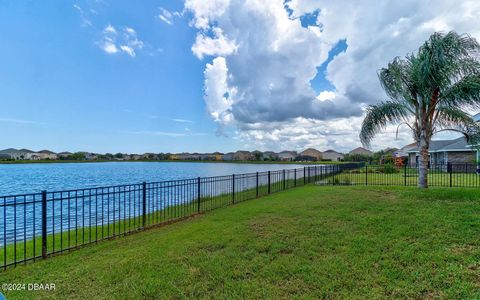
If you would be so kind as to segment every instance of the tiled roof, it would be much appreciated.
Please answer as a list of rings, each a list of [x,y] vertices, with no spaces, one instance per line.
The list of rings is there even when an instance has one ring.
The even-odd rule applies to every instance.
[[[0,154],[4,154],[17,153],[18,151],[19,150],[12,148],[8,148],[10,149],[5,149],[0,151]]]
[[[454,151],[471,151],[472,149],[468,146],[469,144],[466,139],[465,137],[461,137],[453,140],[432,140],[430,144],[429,151],[431,152]],[[408,152],[418,152],[419,148],[415,146],[408,150]]]
[[[340,152],[330,149],[325,151],[323,152],[325,153],[335,153],[342,154]]]
[[[20,149],[19,152],[34,153],[36,153],[34,151],[27,149]]]
[[[42,151],[38,151],[37,153],[50,154],[56,154],[54,152],[47,150],[40,150]]]
[[[371,151],[362,147],[359,147],[355,149],[351,151],[350,150],[350,154],[364,154],[369,155],[374,154]]]
[[[321,152],[313,148],[309,148],[305,150],[300,153],[302,155],[321,155]]]
[[[461,149],[467,150],[471,150],[471,147],[468,146],[469,144],[466,138],[465,137],[461,137],[461,138],[455,140],[455,142],[448,145],[443,148],[442,150],[447,150],[445,151],[452,150],[463,150]]]
[[[34,153],[33,151],[26,149],[22,149],[18,150],[16,149],[11,148],[7,149],[0,151],[0,153],[4,154],[7,153],[5,154],[18,153]]]

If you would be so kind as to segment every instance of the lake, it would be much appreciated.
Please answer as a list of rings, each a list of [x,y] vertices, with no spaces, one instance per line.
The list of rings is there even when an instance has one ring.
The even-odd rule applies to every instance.
[[[192,208],[200,210],[199,199],[203,199],[202,211],[234,202],[235,195],[239,197],[246,197],[242,192],[255,189],[258,196],[259,187],[268,187],[268,192],[286,189],[287,181],[302,179],[304,165],[286,164],[255,164],[175,162],[113,162],[109,163],[68,163],[0,165],[0,196],[20,195],[13,197],[0,197],[0,246],[34,239],[42,234],[42,228],[55,239],[55,233],[75,230],[75,246],[78,241],[78,230],[82,231],[82,243],[86,242],[83,232],[88,229],[90,239],[93,228],[101,227],[102,237],[105,224],[119,224],[122,219],[137,226],[138,219],[148,215],[168,214],[166,218],[172,219],[193,214]],[[44,190],[48,191],[45,195],[45,210],[42,206],[42,197],[39,193]],[[268,173],[264,171],[275,171],[284,169],[297,171],[277,172]],[[46,216],[43,220],[41,212],[45,212]],[[114,236],[116,227],[112,227]],[[56,247],[53,241],[53,252]],[[238,174],[251,173],[244,176]],[[204,179],[198,181],[198,176]],[[70,245],[69,238],[66,245]],[[42,220],[46,222],[44,227]]]
[[[303,168],[305,165],[285,164],[246,164],[224,163],[182,162],[109,162],[105,163],[60,163],[38,164],[10,164],[0,165],[0,196],[31,193],[37,193],[43,190],[54,191],[108,186],[146,182],[154,182],[201,177],[205,177],[226,175],[279,170],[284,169]]]

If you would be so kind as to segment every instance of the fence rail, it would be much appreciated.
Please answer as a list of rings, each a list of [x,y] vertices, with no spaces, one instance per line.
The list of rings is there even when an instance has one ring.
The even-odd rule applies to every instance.
[[[416,185],[418,169],[409,167],[396,168],[392,166],[369,166],[362,163],[310,166],[304,168],[200,178],[116,186],[27,194],[0,197],[0,268],[6,269],[7,267],[43,258],[102,240],[130,233],[150,227],[178,220],[214,209],[311,183],[322,184],[377,185]],[[480,176],[477,175],[479,165],[447,165],[443,166],[432,166],[429,171],[430,184],[434,186],[464,187],[480,187]]]

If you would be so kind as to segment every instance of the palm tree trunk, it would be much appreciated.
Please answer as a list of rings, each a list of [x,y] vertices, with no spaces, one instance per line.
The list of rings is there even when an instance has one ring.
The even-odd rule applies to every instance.
[[[420,188],[428,188],[428,173],[429,151],[429,145],[424,137],[421,137],[419,145],[420,143],[419,164],[418,169],[419,173],[418,186]]]

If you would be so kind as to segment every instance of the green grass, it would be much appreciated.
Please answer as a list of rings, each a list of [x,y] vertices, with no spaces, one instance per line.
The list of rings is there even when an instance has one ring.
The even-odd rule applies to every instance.
[[[385,173],[377,172],[378,167],[369,167],[369,172],[365,173],[365,169],[362,168],[350,171],[346,171],[333,177],[330,177],[323,181],[329,183],[350,184],[363,185],[367,184],[374,185],[401,185],[416,186],[418,181],[418,174],[416,170],[408,168],[405,176],[404,168],[402,168],[396,173]],[[451,185],[454,187],[480,187],[480,175],[473,173],[452,173],[451,178]],[[437,186],[450,187],[450,174],[446,172],[436,171],[430,171],[428,175],[428,181],[430,186]]]
[[[111,214],[111,220],[116,222],[108,223],[106,220],[103,225],[94,226],[86,222],[84,226],[75,227],[75,221],[72,216],[71,230],[66,223],[63,227],[63,232],[58,232],[54,234],[48,234],[46,243],[48,255],[56,253],[60,251],[70,251],[98,241],[136,232],[143,229],[143,216],[138,216],[126,219],[122,219],[123,211],[119,215],[115,215],[116,220],[121,220],[119,221],[112,220],[113,216]],[[41,235],[37,234],[35,238],[24,241],[19,239],[16,244],[11,243],[4,247],[0,247],[0,269],[5,265],[8,267],[22,262],[28,260],[36,259],[42,256],[42,240]],[[198,202],[194,201],[174,206],[168,206],[165,210],[160,210],[147,214],[145,220],[146,220],[145,227],[149,227],[173,222],[198,214]],[[200,199],[200,212],[205,212],[222,207],[230,205],[234,202],[242,202],[256,197],[256,188],[236,192],[234,201],[231,193],[227,193],[211,197],[204,197]],[[271,187],[272,193],[283,190],[283,182],[272,182]],[[259,185],[258,192],[258,196],[268,195],[268,185]],[[294,187],[295,183],[293,179],[285,181],[285,189]],[[94,206],[90,208],[94,221],[95,211],[95,204],[91,204]],[[297,186],[303,185],[303,177],[297,180]],[[130,212],[134,212],[134,208],[129,206],[127,202],[126,207]],[[101,221],[101,206],[98,206],[99,210],[98,216]],[[139,203],[137,201],[135,212],[139,210]],[[57,223],[56,230],[62,229]],[[59,217],[58,212],[56,217],[58,222]],[[63,216],[67,220],[68,216]],[[87,205],[86,210],[90,209]],[[105,214],[105,221],[107,217]],[[81,217],[79,219],[81,223]]]
[[[467,299],[480,298],[480,196],[476,189],[432,189],[425,191],[409,188],[318,186],[310,185],[213,211],[186,221],[86,247],[78,251],[8,270],[0,274],[0,283],[56,283],[56,292],[6,292],[7,299],[41,298],[104,299],[223,298],[269,298],[273,299],[306,298],[365,298],[424,298]]]

